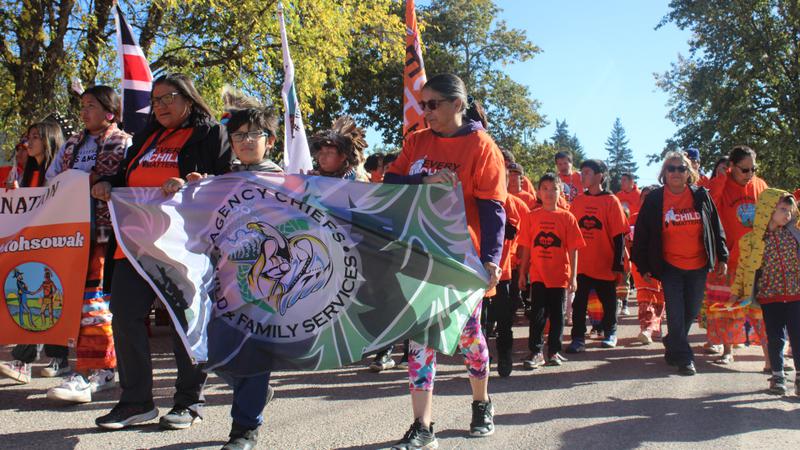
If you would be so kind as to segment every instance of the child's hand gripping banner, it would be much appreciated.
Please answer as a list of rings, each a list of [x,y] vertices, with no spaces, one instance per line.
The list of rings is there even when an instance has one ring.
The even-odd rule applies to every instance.
[[[2,303],[0,307],[0,344],[52,344],[65,345],[78,335],[90,247],[90,213],[89,174],[70,169],[55,178],[46,187],[24,188],[10,190],[0,189],[0,281],[2,285]]]
[[[482,297],[488,280],[468,234],[461,189],[434,185],[409,186],[361,183],[331,178],[235,173],[190,184],[169,199],[158,189],[132,188],[113,190],[111,208],[119,244],[136,269],[146,278],[173,316],[184,313],[188,326],[180,336],[196,362],[207,361],[207,368],[239,375],[251,375],[279,368],[330,369],[361,360],[364,355],[408,337],[452,355],[468,318]]]

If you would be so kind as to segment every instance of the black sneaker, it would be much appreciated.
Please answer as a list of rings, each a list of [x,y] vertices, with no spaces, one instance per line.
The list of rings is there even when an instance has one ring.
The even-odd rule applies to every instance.
[[[229,434],[229,440],[222,448],[222,450],[250,450],[254,449],[257,443],[258,435],[258,428],[254,429],[249,429],[238,425],[234,423]]]
[[[113,430],[117,430],[139,423],[145,422],[154,419],[158,416],[158,411],[153,404],[141,405],[124,404],[118,403],[109,413],[103,416],[99,417],[95,420],[96,425],[102,428]]]
[[[202,417],[197,413],[185,407],[176,405],[165,415],[160,418],[159,424],[162,429],[168,429],[175,430],[186,429],[190,427],[195,423],[202,422]]]
[[[508,377],[511,373],[513,369],[513,364],[512,355],[511,351],[504,351],[500,353],[498,359],[497,370],[500,377]]]
[[[773,395],[784,395],[787,393],[787,389],[784,377],[778,376],[772,376],[769,380],[769,387],[768,392]]]
[[[438,442],[433,429],[433,423],[427,428],[422,425],[418,418],[416,419],[404,436],[401,441],[400,441],[390,448],[393,450],[410,450],[433,449],[438,448]]]
[[[695,366],[693,362],[689,362],[688,364],[679,365],[678,368],[678,373],[683,376],[692,376],[696,374],[696,370]]]
[[[389,353],[385,353],[376,357],[372,364],[370,364],[369,369],[374,372],[382,372],[380,371],[391,369],[395,367],[395,362]]]
[[[491,400],[487,401],[472,401],[472,421],[470,425],[470,436],[476,437],[480,437],[492,435],[495,430],[494,421],[493,423],[494,408]]]

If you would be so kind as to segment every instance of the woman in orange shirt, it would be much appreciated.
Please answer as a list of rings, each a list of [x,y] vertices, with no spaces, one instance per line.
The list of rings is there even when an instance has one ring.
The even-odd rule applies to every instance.
[[[501,275],[500,263],[505,222],[505,213],[502,206],[507,197],[505,164],[499,149],[485,130],[487,123],[480,105],[467,96],[465,85],[461,79],[451,73],[430,78],[423,89],[421,105],[426,120],[430,127],[411,134],[405,140],[401,154],[387,172],[384,179],[386,183],[402,184],[461,183],[469,231],[473,242],[491,278],[486,294],[490,296]],[[480,327],[481,308],[480,303],[469,319],[462,333],[459,346],[465,355],[473,397],[470,431],[471,436],[486,436],[494,433],[493,413],[494,409],[488,394],[489,357],[487,344]],[[409,374],[412,404],[415,420],[403,439],[392,448],[435,448],[437,441],[431,425],[432,392],[435,375],[435,351],[411,340],[409,352]]]
[[[210,109],[187,76],[180,74],[166,74],[155,80],[151,94],[151,114],[148,125],[134,137],[134,141],[115,175],[103,177],[92,188],[92,196],[99,200],[109,201],[112,187],[160,187],[165,194],[173,193],[180,189],[186,181],[204,174],[222,174],[230,169],[231,155],[226,132],[214,120]],[[153,402],[153,379],[150,347],[145,322],[155,298],[153,290],[120,251],[114,253],[114,271],[112,276],[110,309],[113,315],[112,325],[118,365],[121,393],[119,402],[109,413],[96,419],[96,425],[108,429],[119,429],[155,418],[159,413]],[[203,388],[207,375],[192,362],[176,333],[173,333],[173,350],[177,364],[176,392],[173,407],[160,421],[160,427],[168,429],[184,429],[202,420]],[[186,326],[185,314],[176,314],[181,326]],[[109,245],[111,254],[115,246]]]
[[[661,281],[667,310],[668,335],[663,339],[666,363],[677,367],[681,375],[690,376],[695,374],[694,356],[688,341],[689,330],[701,307],[704,289],[708,272],[716,267],[718,274],[725,275],[727,268],[728,253],[725,243],[725,237],[716,208],[706,189],[695,185],[699,176],[684,153],[673,152],[666,155],[659,177],[664,187],[653,191],[645,197],[636,223],[631,259],[645,284],[654,279]]]
[[[707,186],[717,207],[725,232],[731,263],[726,277],[710,277],[707,288],[707,336],[709,345],[723,345],[723,354],[715,363],[726,365],[733,362],[733,345],[743,343],[747,340],[744,324],[748,320],[754,332],[751,342],[761,343],[766,356],[766,333],[763,323],[763,316],[757,304],[745,306],[730,301],[730,288],[736,272],[739,255],[739,240],[743,235],[752,230],[756,203],[761,193],[768,188],[767,183],[755,175],[757,168],[755,151],[747,146],[735,146],[729,155],[730,165],[725,176],[717,176],[711,179]]]

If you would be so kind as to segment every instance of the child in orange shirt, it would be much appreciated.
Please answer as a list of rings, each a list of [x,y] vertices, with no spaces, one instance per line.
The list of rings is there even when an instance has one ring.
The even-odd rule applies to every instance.
[[[617,343],[616,330],[617,326],[616,305],[616,280],[622,276],[625,250],[624,237],[629,231],[629,224],[618,199],[603,187],[608,171],[606,164],[599,160],[585,160],[581,166],[581,179],[586,191],[574,199],[570,210],[576,218],[586,244],[578,253],[577,288],[573,305],[573,327],[571,333],[572,341],[566,353],[579,353],[585,351],[586,316],[589,293],[594,288],[603,305],[603,330],[605,337],[601,345],[605,348],[614,348]]]
[[[529,346],[530,354],[523,362],[525,369],[533,369],[546,363],[543,354],[543,335],[546,322],[550,320],[550,329],[548,339],[548,365],[560,365],[564,358],[559,354],[561,350],[567,292],[574,292],[577,288],[576,270],[578,261],[577,250],[586,246],[576,219],[569,211],[556,207],[561,193],[561,184],[555,174],[549,173],[541,177],[538,183],[538,194],[543,206],[527,214],[524,219],[518,242],[520,249],[520,268],[519,287],[524,290],[526,283],[524,274],[529,274],[532,294],[532,311],[530,323]]]

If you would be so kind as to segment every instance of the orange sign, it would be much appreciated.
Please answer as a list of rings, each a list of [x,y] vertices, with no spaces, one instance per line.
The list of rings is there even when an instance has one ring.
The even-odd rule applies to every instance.
[[[0,297],[0,344],[54,344],[65,345],[78,336],[89,252],[90,214],[88,173],[70,170],[55,178],[46,187],[18,189],[0,192]]]
[[[403,136],[415,131],[426,127],[423,112],[419,105],[422,89],[427,80],[421,50],[421,44],[416,17],[414,0],[407,0],[406,9],[406,58],[404,70],[404,94],[403,103],[404,107]]]

